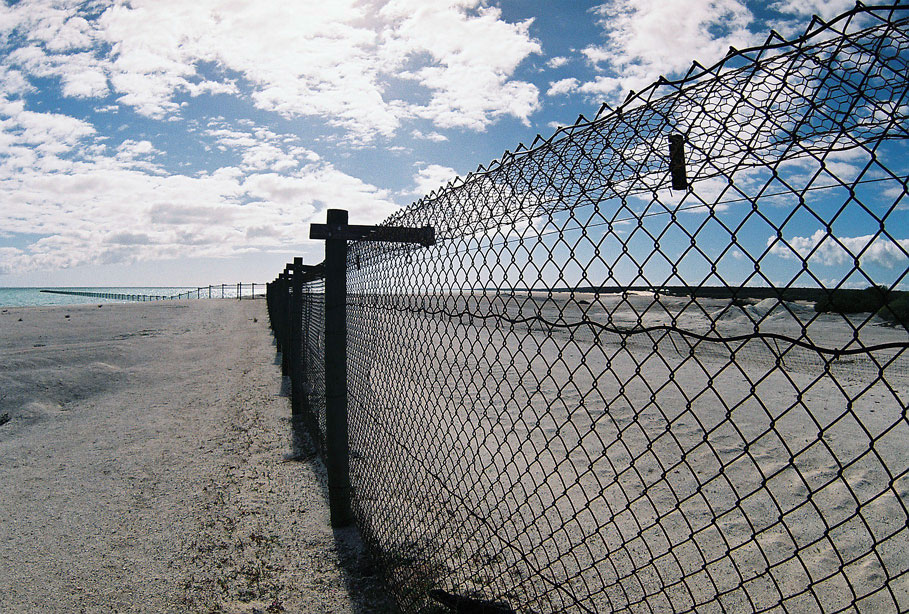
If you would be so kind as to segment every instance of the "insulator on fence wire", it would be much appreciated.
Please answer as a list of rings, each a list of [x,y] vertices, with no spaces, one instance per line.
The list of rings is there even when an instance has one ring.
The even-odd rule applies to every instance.
[[[385,227],[435,230],[432,248],[386,246],[315,225],[312,231],[345,250],[342,288],[326,279],[328,263],[283,273],[266,286],[267,311],[279,350],[291,356],[295,416],[329,463],[337,446],[331,409],[345,396],[350,513],[404,612],[473,606],[520,612],[753,611],[909,611],[909,419],[909,280],[906,133],[906,57],[909,52],[909,6],[856,8],[788,43],[772,33],[764,46],[738,51],[708,68],[694,62],[680,81],[661,80],[596,115],[515,150],[393,215]],[[338,313],[344,317],[344,368],[338,355]]]

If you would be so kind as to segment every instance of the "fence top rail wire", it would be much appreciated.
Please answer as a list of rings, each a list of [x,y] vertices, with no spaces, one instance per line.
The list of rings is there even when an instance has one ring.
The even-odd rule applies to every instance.
[[[894,18],[894,14],[907,13],[908,6],[897,4],[866,6],[858,2],[856,7],[826,22],[814,14],[804,34],[788,41],[772,29],[764,44],[739,50],[732,46],[724,58],[706,68],[695,60],[684,77],[673,80],[662,76],[639,92],[630,91],[623,103],[613,109],[607,103],[603,103],[592,120],[587,120],[582,113],[576,123],[558,128],[547,140],[537,133],[529,148],[520,142],[514,152],[506,150],[501,159],[479,165],[477,170],[464,177],[456,177],[445,186],[431,192],[412,205],[418,208],[423,203],[430,203],[442,193],[499,172],[506,166],[518,163],[521,158],[532,157],[538,152],[545,152],[571,138],[576,133],[617,118],[633,123],[627,116],[629,112],[652,106],[659,97],[671,99],[705,80],[715,80],[724,69],[733,68],[722,75],[728,79],[735,73],[743,73],[760,64],[761,60],[777,60],[792,53],[800,54],[830,44],[830,35],[846,35],[851,22],[857,15],[874,17],[879,24],[895,29],[901,27],[907,17]],[[908,126],[894,126],[900,133],[889,138],[906,138]],[[767,57],[772,51],[789,50],[787,54]],[[676,92],[666,97],[664,88],[675,88]],[[402,214],[391,215],[387,222],[389,224]],[[816,38],[815,46],[804,45]],[[877,26],[871,25],[864,30],[874,30]],[[734,62],[745,63],[736,68]],[[858,36],[861,32],[850,35]]]
[[[905,57],[890,58],[883,84],[859,94],[867,108],[837,108],[832,94],[815,103],[814,113],[802,124],[764,117],[760,132],[735,137],[725,151],[708,142],[718,129],[730,135],[729,123],[742,132],[762,110],[746,100],[761,87],[760,78],[770,79],[773,70],[802,59],[806,72],[833,60],[843,37],[853,40],[897,34],[903,37],[909,13],[905,5],[859,6],[826,23],[815,15],[803,36],[787,41],[773,31],[764,45],[738,50],[731,48],[727,56],[708,68],[695,63],[683,79],[673,80],[662,78],[638,92],[633,92],[615,110],[604,104],[592,121],[580,116],[575,124],[560,128],[546,140],[537,134],[530,147],[522,145],[463,177],[458,177],[385,220],[384,225],[415,225],[429,217],[441,207],[451,213],[452,200],[460,205],[495,182],[525,184],[534,176],[558,165],[556,161],[588,148],[590,134],[605,135],[597,150],[580,156],[590,176],[596,176],[596,185],[575,183],[571,192],[555,190],[559,182],[535,186],[537,192],[509,194],[511,203],[495,202],[476,208],[476,215],[454,214],[452,221],[435,228],[440,240],[486,229],[484,223],[518,215],[515,210],[551,210],[652,192],[667,184],[669,165],[663,142],[670,133],[686,135],[690,179],[695,183],[753,166],[763,166],[762,155],[773,154],[778,163],[792,158],[825,156],[825,152],[847,149],[883,139],[904,139],[909,133],[905,109],[882,107],[887,101],[874,94],[887,91],[899,92],[907,78]],[[748,115],[714,122],[692,110],[702,97],[716,101],[727,95],[749,108]],[[873,20],[858,32],[849,31],[859,17]],[[855,84],[836,82],[832,87],[854,94]],[[845,131],[852,135],[848,142],[836,142]],[[391,246],[383,249],[395,252],[414,248]],[[723,81],[730,82],[719,91],[710,91]],[[788,87],[784,81],[771,85]],[[704,202],[688,206],[705,207]],[[905,175],[896,178],[906,182]]]

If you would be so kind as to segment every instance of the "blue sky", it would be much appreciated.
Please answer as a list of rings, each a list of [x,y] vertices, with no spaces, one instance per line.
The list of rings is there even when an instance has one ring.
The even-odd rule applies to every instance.
[[[583,113],[591,118],[603,101],[614,104],[663,75],[680,76],[695,58],[707,66],[721,58],[731,44],[739,48],[762,43],[771,27],[787,37],[803,32],[812,12],[829,18],[854,5],[847,1],[635,0],[599,2],[524,0],[257,1],[199,0],[66,1],[26,0],[0,3],[0,285],[181,285],[270,280],[295,254],[317,263],[323,246],[307,239],[310,222],[323,222],[326,208],[347,208],[354,223],[374,223],[459,175],[464,175],[539,133],[546,136]]]

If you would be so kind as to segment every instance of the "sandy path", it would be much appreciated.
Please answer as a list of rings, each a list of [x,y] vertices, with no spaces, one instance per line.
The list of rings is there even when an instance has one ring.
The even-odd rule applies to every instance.
[[[293,440],[289,410],[266,321],[264,301],[210,301],[176,303],[4,309],[0,313],[0,417],[7,413],[9,421],[0,427],[0,612],[254,612],[382,612],[390,609],[353,536],[330,531],[319,465]]]

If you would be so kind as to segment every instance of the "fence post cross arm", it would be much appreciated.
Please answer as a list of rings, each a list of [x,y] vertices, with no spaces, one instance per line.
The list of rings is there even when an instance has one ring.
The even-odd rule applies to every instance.
[[[300,272],[301,278],[303,283],[310,282],[315,280],[324,278],[325,274],[324,269],[325,271],[324,262],[317,265],[301,265]]]
[[[333,527],[347,526],[353,523],[349,461],[347,371],[347,267],[348,241],[376,241],[419,244],[428,247],[435,244],[435,233],[433,227],[414,228],[387,226],[349,225],[347,210],[329,209],[325,224],[310,224],[310,238],[325,240],[325,260],[320,271],[318,264],[309,274],[325,276],[325,388],[326,418],[325,434],[331,520]]]
[[[392,226],[375,226],[329,223],[325,224],[310,224],[310,239],[341,239],[349,241],[374,241],[404,243],[415,243],[427,247],[435,244],[435,235],[434,228],[430,226],[415,228]]]

